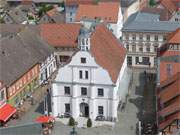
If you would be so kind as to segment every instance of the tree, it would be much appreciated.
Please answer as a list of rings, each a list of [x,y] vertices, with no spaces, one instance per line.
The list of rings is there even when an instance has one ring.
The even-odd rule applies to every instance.
[[[149,0],[149,5],[152,7],[156,5],[156,2],[153,0]]]
[[[68,125],[71,126],[75,126],[75,121],[73,117],[70,117]]]
[[[92,127],[92,120],[89,118],[87,121],[87,127]]]

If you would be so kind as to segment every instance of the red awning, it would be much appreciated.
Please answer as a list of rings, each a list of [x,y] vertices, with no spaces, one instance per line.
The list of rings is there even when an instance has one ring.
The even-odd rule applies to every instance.
[[[50,121],[54,121],[55,120],[54,117],[50,116],[39,116],[38,119],[37,117],[35,121],[39,123],[49,123]]]
[[[4,121],[5,122],[16,112],[16,108],[10,105],[10,104],[6,104],[0,108],[0,120]]]

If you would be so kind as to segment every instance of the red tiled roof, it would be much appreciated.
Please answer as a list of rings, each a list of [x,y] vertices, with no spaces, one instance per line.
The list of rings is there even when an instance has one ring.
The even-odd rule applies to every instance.
[[[171,13],[175,12],[176,10],[176,6],[173,2],[172,0],[161,0],[160,2],[163,7],[164,5],[164,9],[165,8]]]
[[[113,82],[116,83],[120,70],[124,61],[126,55],[126,51],[125,49],[111,32],[102,24],[97,26],[96,27],[95,31],[91,36],[91,52],[94,57],[95,57],[95,61],[105,69],[107,70]]]
[[[180,119],[180,112],[178,112],[174,114],[169,117],[158,125],[159,129],[161,130],[165,128],[169,125],[175,120],[176,120]]]
[[[66,6],[76,6],[80,4],[95,4],[95,0],[66,0],[65,3]]]
[[[163,90],[160,91],[158,95],[159,99],[160,97],[161,102],[165,103],[166,102],[172,99],[173,98],[174,98],[179,95],[180,95],[180,71],[179,73],[174,76],[173,77],[175,78],[171,78],[165,81],[161,84],[161,86]]]
[[[180,44],[180,28],[177,29],[177,30],[173,32],[169,35],[168,40],[167,42],[170,43],[176,43]]]
[[[79,5],[79,7],[77,11],[76,17],[76,21],[78,21],[79,22],[82,18],[95,19],[99,18],[105,21],[106,22],[112,23],[116,23],[118,21],[118,17],[119,9],[120,5],[119,2],[99,2],[98,5]]]
[[[55,47],[77,47],[77,41],[81,26],[80,24],[42,24],[41,26],[40,24],[41,33],[41,37],[45,39],[48,43],[49,44]]]
[[[180,96],[176,98],[173,103],[169,105],[165,108],[163,108],[160,112],[159,110],[158,115],[162,116],[166,116],[173,113],[177,111],[180,111]]]
[[[15,108],[9,104],[6,104],[0,108],[0,120],[5,122],[16,112],[16,108]]]

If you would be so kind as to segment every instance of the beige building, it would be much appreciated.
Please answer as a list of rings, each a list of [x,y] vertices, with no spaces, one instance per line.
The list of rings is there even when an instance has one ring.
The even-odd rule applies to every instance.
[[[177,29],[176,28],[180,27],[180,24],[173,22],[175,23],[164,21],[159,21],[159,15],[152,14],[148,13],[137,12],[137,13],[131,15],[125,23],[122,30],[123,36],[122,41],[125,46],[126,46],[127,52],[127,63],[130,67],[145,68],[156,68],[156,62],[157,48],[161,46],[166,40],[166,37],[168,33],[173,31]]]

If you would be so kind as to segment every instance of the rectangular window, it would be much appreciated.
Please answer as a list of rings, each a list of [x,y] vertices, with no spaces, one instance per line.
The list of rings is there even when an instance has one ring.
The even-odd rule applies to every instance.
[[[158,46],[159,45],[155,45],[154,48],[154,52],[157,52]]]
[[[104,111],[103,106],[98,106],[98,113],[99,115],[103,115],[104,113]]]
[[[132,39],[135,40],[136,40],[136,36],[137,35],[133,34]]]
[[[81,58],[81,63],[86,63],[86,58]]]
[[[143,39],[143,35],[141,33],[139,36],[139,40],[142,41]]]
[[[139,45],[139,52],[143,52],[143,46],[141,45]]]
[[[132,65],[132,57],[131,56],[127,56],[127,63],[128,65]]]
[[[4,89],[1,93],[0,91],[0,101],[4,100],[5,98]]]
[[[98,88],[98,96],[104,96],[104,89],[102,88]]]
[[[148,45],[146,48],[147,53],[148,52],[150,52],[150,47]]]
[[[128,52],[129,50],[129,45],[127,43],[126,48]]]
[[[139,57],[136,57],[136,64],[140,63],[139,62]]]
[[[158,35],[155,35],[154,40],[157,41],[158,41]]]
[[[172,65],[171,64],[167,64],[166,67],[168,77],[169,76],[173,75],[172,74]]]
[[[166,36],[164,34],[163,39],[163,41],[166,41]]]
[[[142,61],[144,65],[149,65],[150,64],[150,60],[149,57],[144,57],[143,56]]]
[[[146,41],[150,41],[150,35],[147,35],[146,39],[148,40]]]
[[[70,113],[70,104],[65,104],[65,111],[66,113]]]
[[[83,78],[82,71],[81,69],[79,72],[79,78],[82,79]]]
[[[86,96],[87,94],[87,88],[85,87],[81,87],[81,94],[82,96]]]
[[[132,51],[135,52],[136,52],[136,45],[132,45]]]
[[[69,86],[65,86],[64,89],[64,94],[66,95],[70,95],[70,87]]]
[[[85,79],[88,79],[88,71],[85,71]]]

